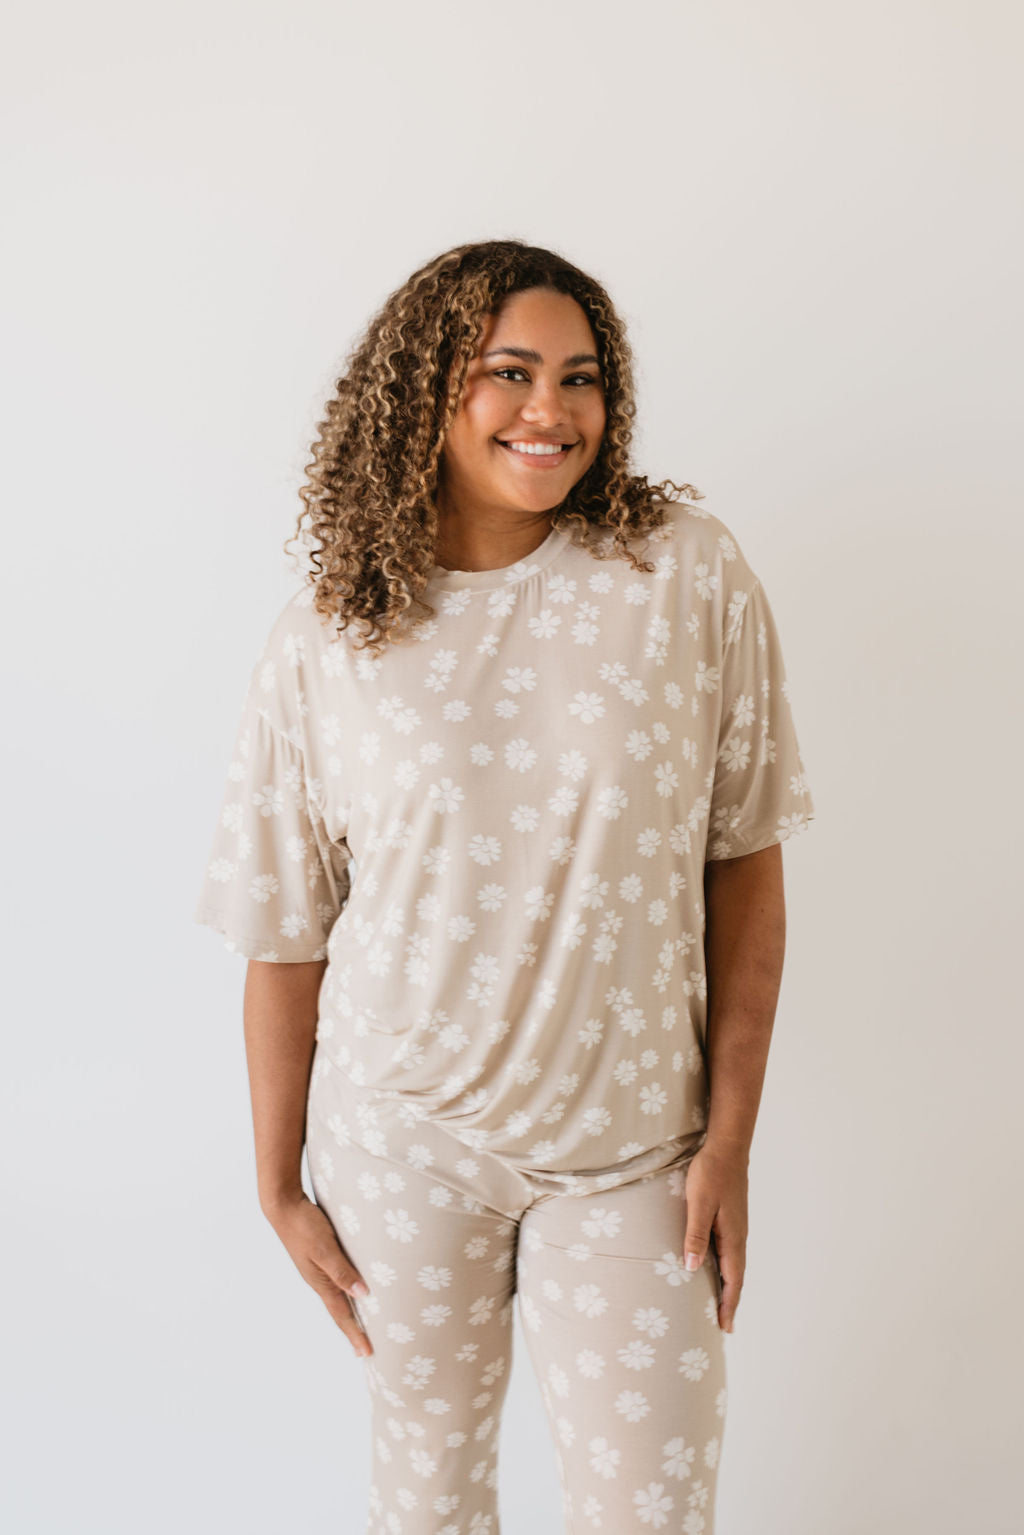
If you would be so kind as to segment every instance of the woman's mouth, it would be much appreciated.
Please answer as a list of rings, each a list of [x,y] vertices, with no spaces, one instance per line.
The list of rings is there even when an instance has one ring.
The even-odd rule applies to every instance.
[[[511,444],[497,439],[498,442],[512,458],[528,467],[540,469],[555,467],[563,463],[575,444],[560,445],[556,451],[552,451],[554,445],[544,444]]]

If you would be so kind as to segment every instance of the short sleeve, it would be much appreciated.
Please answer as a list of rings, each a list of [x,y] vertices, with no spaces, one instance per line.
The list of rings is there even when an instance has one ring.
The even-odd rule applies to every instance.
[[[781,648],[773,614],[760,580],[754,578],[748,590],[734,590],[729,603],[721,671],[721,714],[711,802],[706,860],[715,861],[737,857],[760,850],[805,830],[816,815],[797,740]]]
[[[309,784],[302,750],[272,722],[251,684],[238,727],[223,800],[194,919],[226,936],[225,947],[252,959],[295,963],[326,958],[329,933],[349,894],[348,845],[330,841]]]

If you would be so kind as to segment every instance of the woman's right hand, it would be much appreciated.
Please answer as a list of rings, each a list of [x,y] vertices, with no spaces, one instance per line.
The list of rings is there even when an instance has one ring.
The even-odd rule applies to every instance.
[[[370,1342],[358,1321],[345,1292],[358,1293],[356,1287],[365,1283],[342,1249],[330,1221],[320,1207],[301,1192],[289,1199],[277,1201],[264,1212],[303,1277],[321,1298],[334,1321],[349,1340],[358,1356],[364,1357],[373,1353]]]

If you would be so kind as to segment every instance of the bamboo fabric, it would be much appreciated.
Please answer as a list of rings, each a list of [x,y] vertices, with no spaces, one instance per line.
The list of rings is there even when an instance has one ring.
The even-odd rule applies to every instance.
[[[766,592],[724,522],[701,508],[668,501],[663,525],[631,546],[653,569],[639,572],[610,551],[608,535],[579,544],[556,525],[529,558],[495,571],[432,571],[426,594],[437,614],[375,657],[314,612],[308,583],[280,611],[251,673],[195,919],[223,933],[232,951],[279,963],[328,959],[319,998],[318,1051],[372,1102],[388,1100],[443,1125],[471,1151],[488,1151],[552,1188],[593,1193],[688,1159],[701,1143],[707,1118],[704,863],[764,849],[806,829],[815,812],[797,741],[779,638]]]

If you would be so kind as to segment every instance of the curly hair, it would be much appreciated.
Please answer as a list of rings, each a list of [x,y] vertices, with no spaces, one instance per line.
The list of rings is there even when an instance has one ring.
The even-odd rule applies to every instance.
[[[346,357],[347,367],[326,404],[300,491],[303,508],[285,550],[296,539],[310,550],[313,608],[324,620],[337,619],[339,632],[358,619],[372,654],[407,637],[407,624],[435,616],[436,610],[421,596],[434,565],[439,519],[435,499],[441,454],[449,427],[457,413],[467,372],[488,319],[514,293],[540,287],[571,296],[585,312],[595,337],[604,386],[606,425],[596,459],[551,514],[551,522],[599,558],[624,557],[638,571],[654,568],[636,558],[627,543],[665,522],[665,501],[704,498],[695,487],[667,480],[653,486],[628,467],[635,406],[631,351],[623,325],[602,285],[555,252],[511,239],[458,245],[420,267],[386,300]],[[415,621],[408,617],[414,602],[421,611]],[[594,529],[606,530],[596,545]]]

